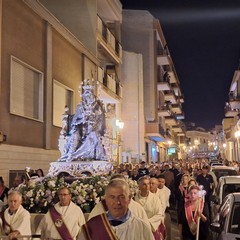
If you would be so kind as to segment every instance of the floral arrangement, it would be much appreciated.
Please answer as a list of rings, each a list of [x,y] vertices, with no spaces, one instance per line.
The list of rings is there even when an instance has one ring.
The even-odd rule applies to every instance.
[[[70,189],[72,196],[72,201],[76,204],[81,208],[83,212],[90,212],[96,203],[98,203],[104,195],[104,188],[108,185],[110,178],[109,176],[95,176],[91,177],[79,178],[71,182],[67,181],[63,178],[53,177],[55,178],[50,177],[31,179],[24,185],[20,185],[17,189],[22,193],[23,197],[23,206],[28,210],[33,213],[46,213],[50,207],[54,205],[58,201],[57,190],[62,187],[66,186]],[[138,188],[136,181],[129,179],[127,179],[132,195],[134,195]]]

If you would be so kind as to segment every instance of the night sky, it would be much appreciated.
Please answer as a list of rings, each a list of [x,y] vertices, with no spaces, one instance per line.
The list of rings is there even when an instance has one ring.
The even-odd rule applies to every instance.
[[[240,57],[240,1],[224,0],[204,0],[200,1],[196,0],[164,0],[122,0],[123,9],[144,9],[149,11],[155,17],[159,19],[176,69],[184,99],[183,110],[185,114],[185,121],[193,122],[197,125],[207,129],[212,128],[217,124],[221,124],[224,117],[224,109],[225,103],[228,99],[229,88],[233,77],[234,71],[238,69]]]

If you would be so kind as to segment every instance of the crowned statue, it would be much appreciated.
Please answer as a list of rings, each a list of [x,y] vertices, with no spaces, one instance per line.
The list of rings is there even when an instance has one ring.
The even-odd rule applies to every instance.
[[[59,139],[65,139],[64,149],[60,150],[62,154],[58,161],[61,162],[84,161],[95,160],[107,160],[107,158],[104,147],[103,143],[103,139],[105,131],[106,126],[105,119],[105,113],[104,106],[101,101],[97,99],[94,95],[94,91],[93,80],[84,80],[82,84],[82,100],[77,106],[75,115],[67,115],[68,108],[65,107],[65,114],[63,114],[63,123],[62,128]]]

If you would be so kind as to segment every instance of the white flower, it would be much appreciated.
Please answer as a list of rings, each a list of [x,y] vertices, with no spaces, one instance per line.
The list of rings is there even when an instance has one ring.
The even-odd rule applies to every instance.
[[[26,195],[29,199],[30,198],[33,196],[33,191],[31,190],[27,192]]]
[[[48,187],[49,187],[52,188],[50,187],[54,188],[56,186],[56,182],[54,180],[50,180],[48,183]]]

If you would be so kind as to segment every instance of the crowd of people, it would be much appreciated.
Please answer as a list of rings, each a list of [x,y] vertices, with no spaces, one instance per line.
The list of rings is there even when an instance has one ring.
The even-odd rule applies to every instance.
[[[199,240],[207,240],[209,236],[210,210],[210,197],[214,189],[214,182],[212,176],[208,174],[209,166],[207,160],[202,160],[189,163],[179,161],[170,163],[159,163],[147,165],[144,161],[139,164],[134,165],[127,163],[115,167],[108,185],[105,190],[105,196],[92,210],[87,219],[80,208],[71,201],[71,190],[67,187],[63,187],[58,190],[57,194],[59,198],[59,202],[52,208],[45,215],[36,232],[41,235],[41,239],[67,239],[90,240],[106,240],[110,239],[127,240],[155,240],[172,239],[171,232],[171,220],[170,211],[176,211],[179,230],[179,234],[182,240],[195,240],[197,234]],[[9,192],[5,186],[2,178],[0,178],[0,199],[7,197],[8,208],[1,214],[0,223],[1,234],[6,235],[11,239],[15,239],[19,236],[31,236],[31,230],[30,214],[22,206],[22,194],[12,188]],[[135,196],[131,195],[129,187],[126,178],[131,178],[137,181],[139,189]],[[37,177],[43,177],[43,171],[42,174]]]

